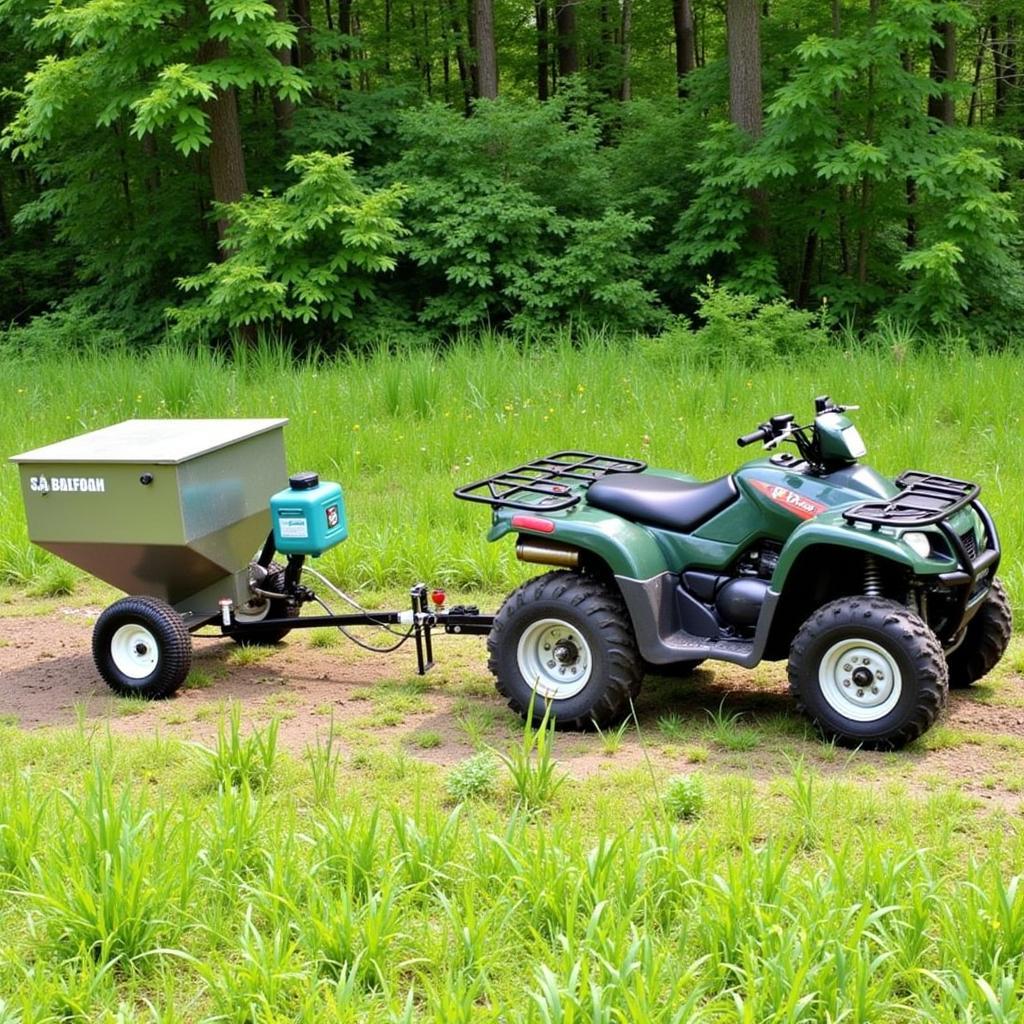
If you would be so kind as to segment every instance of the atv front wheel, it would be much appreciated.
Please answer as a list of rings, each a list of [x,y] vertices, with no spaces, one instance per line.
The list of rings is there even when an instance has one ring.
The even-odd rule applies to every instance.
[[[496,678],[497,689],[508,701],[510,707],[526,718],[533,698],[535,723],[540,723],[547,703],[558,728],[582,729],[607,726],[626,715],[631,697],[637,694],[643,675],[643,665],[626,608],[618,592],[599,580],[571,571],[554,571],[528,581],[509,596],[495,618],[488,640],[489,668]]]
[[[937,638],[922,620],[904,606],[887,599],[866,596],[840,599],[826,604],[806,621],[792,643],[788,669],[790,689],[800,710],[807,714],[826,737],[845,745],[884,750],[898,749],[924,733],[934,722],[945,705],[948,693],[947,667]]]
[[[1012,634],[1012,613],[1006,592],[1001,581],[996,579],[983,603],[969,623],[961,643],[947,658],[950,687],[958,689],[968,687],[991,671],[1001,659],[1009,644]]]

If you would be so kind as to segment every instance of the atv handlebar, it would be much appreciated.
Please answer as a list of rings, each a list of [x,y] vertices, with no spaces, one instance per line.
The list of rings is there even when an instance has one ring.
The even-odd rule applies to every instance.
[[[755,431],[739,437],[736,442],[739,447],[744,447],[760,441],[768,440],[774,435],[770,424],[764,424]]]

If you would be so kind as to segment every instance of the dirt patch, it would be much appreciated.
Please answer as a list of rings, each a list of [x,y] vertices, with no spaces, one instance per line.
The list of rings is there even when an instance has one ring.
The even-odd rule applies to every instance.
[[[398,752],[440,765],[456,763],[484,745],[502,748],[515,741],[522,724],[493,691],[481,638],[439,637],[436,644],[437,667],[425,677],[416,677],[412,646],[389,655],[369,654],[345,642],[323,647],[324,637],[300,631],[279,646],[250,656],[225,639],[198,639],[190,684],[169,700],[151,703],[115,698],[97,673],[91,657],[91,624],[100,609],[69,607],[30,617],[6,617],[0,627],[0,717],[28,728],[70,725],[81,719],[125,735],[170,735],[210,743],[231,703],[238,700],[249,727],[279,719],[281,745],[298,754],[332,730],[347,752]],[[783,665],[764,665],[750,673],[723,665],[699,669],[689,680],[648,678],[636,707],[640,730],[629,724],[620,734],[559,735],[556,748],[560,761],[574,777],[645,765],[648,760],[674,771],[715,770],[769,778],[789,772],[793,757],[803,757],[824,772],[863,775],[892,773],[895,756],[900,779],[926,789],[943,780],[983,799],[1018,804],[1024,778],[1019,762],[1024,743],[1024,680],[1010,673],[997,677],[976,694],[953,694],[946,717],[916,748],[898,755],[847,752],[824,746],[794,709],[787,690]]]

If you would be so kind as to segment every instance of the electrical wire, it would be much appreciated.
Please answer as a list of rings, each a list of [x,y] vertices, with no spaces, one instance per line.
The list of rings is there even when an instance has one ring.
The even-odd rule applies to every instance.
[[[390,653],[397,650],[407,642],[415,634],[415,626],[411,627],[407,633],[400,634],[384,625],[388,632],[400,636],[398,642],[388,647],[375,647],[361,640],[352,634],[345,628],[340,625],[336,627],[346,638],[359,647],[375,653]],[[318,597],[314,597],[314,601],[318,604],[330,615],[334,614],[327,604]]]
[[[388,623],[375,619],[372,612],[365,609],[357,602],[342,591],[316,570],[304,565],[303,572],[308,573],[318,580],[338,597],[360,612],[368,617],[371,623],[396,636],[407,638],[411,633],[403,633],[394,629]],[[314,598],[322,607],[327,608],[319,598]]]

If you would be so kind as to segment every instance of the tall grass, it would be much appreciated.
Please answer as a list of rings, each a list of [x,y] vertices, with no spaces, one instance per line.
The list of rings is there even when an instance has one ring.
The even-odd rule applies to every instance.
[[[533,456],[564,448],[617,452],[707,477],[727,472],[745,458],[733,440],[773,412],[788,410],[809,418],[813,396],[824,393],[863,406],[856,416],[874,466],[893,474],[913,465],[980,481],[1008,551],[1003,572],[1018,604],[1024,594],[1024,519],[1018,507],[1024,484],[1024,436],[1019,397],[1024,393],[1024,365],[1019,356],[864,346],[835,349],[793,366],[754,370],[739,363],[709,368],[664,340],[616,340],[602,335],[537,343],[516,343],[490,335],[453,344],[442,355],[395,355],[381,348],[367,356],[294,360],[284,347],[268,342],[228,359],[207,350],[158,349],[146,356],[122,351],[71,354],[64,358],[6,355],[6,399],[0,406],[0,453],[12,453],[134,416],[286,416],[289,468],[314,468],[344,486],[352,537],[323,558],[328,571],[352,587],[405,585],[415,578],[502,591],[524,572],[503,546],[486,543],[487,513],[480,507],[451,499],[452,488]],[[49,557],[28,552],[15,468],[0,469],[0,582],[23,583],[39,574]]]
[[[648,772],[604,770],[588,782],[567,781],[532,815],[502,795],[447,808],[433,768],[395,780],[385,772],[345,771],[341,787],[323,787],[309,764],[279,754],[280,787],[210,789],[208,768],[182,743],[96,745],[84,733],[35,736],[0,726],[0,822],[24,822],[35,838],[9,860],[0,894],[0,1020],[254,1021],[645,1021],[682,1024],[694,1021],[814,1022],[825,1021],[1019,1021],[1024,970],[1024,832],[1012,815],[974,809],[962,799],[923,799],[889,787],[830,781],[798,762],[777,789],[728,776],[708,779],[700,817],[667,818],[653,800]],[[29,787],[13,767],[31,761],[40,769]]]

